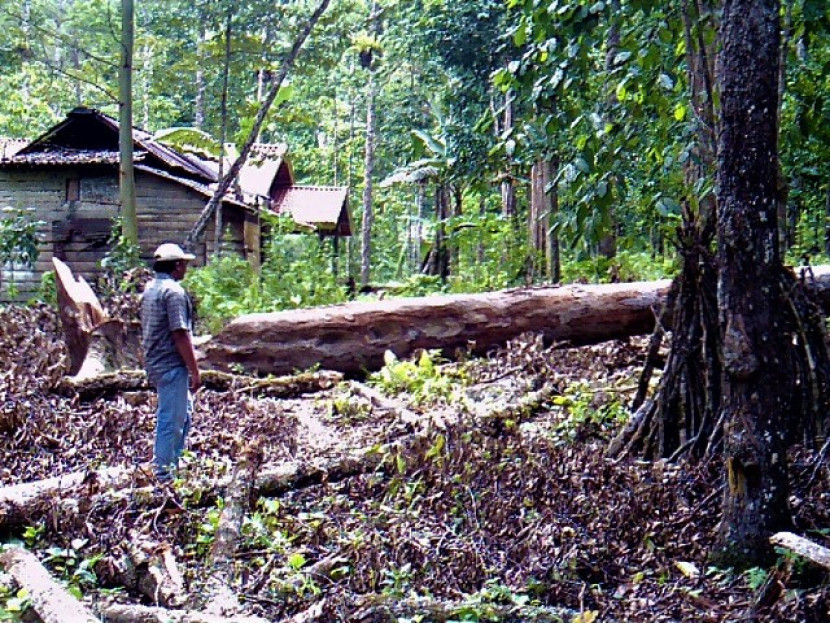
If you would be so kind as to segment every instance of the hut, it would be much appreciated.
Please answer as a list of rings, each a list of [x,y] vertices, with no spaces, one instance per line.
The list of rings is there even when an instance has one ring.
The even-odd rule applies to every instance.
[[[22,146],[18,140],[4,143],[0,156],[0,208],[26,209],[38,223],[39,255],[34,267],[0,266],[0,300],[24,300],[39,287],[42,275],[51,269],[51,257],[58,257],[86,279],[94,279],[102,272],[101,261],[111,249],[112,234],[120,212],[118,121],[95,109],[79,107],[72,110],[66,118],[41,136]],[[218,180],[218,164],[178,151],[153,139],[151,134],[134,127],[133,134],[139,246],[142,258],[149,260],[153,251],[161,242],[184,242],[215,190]],[[300,223],[307,224],[323,235],[350,235],[352,229],[345,192],[341,195],[323,194],[314,199],[328,204],[310,203],[283,209],[280,200],[286,189],[294,186],[293,171],[282,147],[257,145],[241,173],[235,187],[223,198],[222,246],[242,255],[256,265],[260,264],[265,227],[262,211],[288,212]],[[191,251],[197,256],[196,264],[204,264],[214,251],[213,221]],[[337,213],[337,221],[331,224],[331,215]],[[15,288],[6,287],[13,280]]]

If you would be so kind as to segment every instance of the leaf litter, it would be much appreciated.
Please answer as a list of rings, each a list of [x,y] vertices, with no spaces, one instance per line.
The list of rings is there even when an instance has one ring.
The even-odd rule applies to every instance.
[[[305,612],[305,621],[525,620],[602,621],[830,621],[827,572],[786,556],[775,569],[739,574],[709,566],[706,559],[719,519],[722,471],[717,461],[699,464],[608,460],[602,452],[620,425],[611,408],[630,399],[644,355],[646,341],[638,339],[574,348],[525,337],[483,358],[440,365],[438,373],[459,381],[451,390],[408,407],[441,426],[432,426],[408,447],[390,443],[412,432],[391,414],[343,386],[316,394],[285,400],[199,390],[184,475],[205,484],[231,471],[234,456],[248,440],[260,440],[266,464],[331,460],[357,449],[374,447],[384,456],[371,470],[258,500],[246,518],[235,563],[238,592],[248,612],[276,621]],[[11,485],[101,466],[137,466],[151,461],[155,397],[151,391],[128,392],[86,402],[51,391],[64,372],[66,357],[57,312],[48,306],[0,307],[0,452],[0,485]],[[105,563],[119,545],[135,531],[171,545],[193,596],[203,588],[206,555],[218,502],[185,480],[176,512],[135,501],[75,519],[44,521],[30,546],[43,557],[50,548],[72,549],[80,560],[99,556],[96,579],[82,587],[89,601],[118,588]],[[795,448],[792,457],[792,506],[798,531],[822,543],[828,527],[827,469],[814,470],[815,453]],[[481,408],[510,404],[544,387],[553,389],[541,407],[484,421]],[[780,586],[773,599],[760,599],[762,586],[772,578]],[[121,588],[122,600],[142,601]]]

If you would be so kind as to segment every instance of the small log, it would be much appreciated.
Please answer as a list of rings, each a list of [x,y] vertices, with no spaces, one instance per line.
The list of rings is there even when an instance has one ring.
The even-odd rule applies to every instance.
[[[770,537],[770,543],[774,546],[781,547],[807,559],[827,569],[830,569],[830,549],[826,548],[803,537],[801,537],[790,532],[779,532]]]
[[[269,623],[266,619],[255,616],[247,616],[237,615],[229,617],[218,616],[196,611],[167,609],[159,607],[150,607],[141,605],[113,603],[106,605],[100,605],[97,609],[101,616],[109,623]]]
[[[112,487],[123,488],[134,481],[134,471],[123,468],[107,468],[98,470],[76,472],[56,477],[0,488],[0,530],[6,530],[35,522],[37,518],[47,515],[50,510],[58,510],[60,501],[69,498],[89,498],[100,490]]]
[[[100,620],[83,604],[69,594],[63,586],[53,579],[51,575],[34,555],[23,548],[13,546],[5,550],[0,556],[0,563],[14,578],[19,585],[28,591],[33,607],[43,623],[96,623]]]
[[[274,378],[259,378],[212,370],[201,370],[202,385],[208,390],[233,392],[266,397],[281,398],[291,398],[330,389],[342,381],[342,374],[329,371],[318,371]],[[70,396],[77,395],[82,401],[122,392],[149,390],[151,387],[143,370],[119,369],[111,372],[103,372],[89,376],[69,376],[62,378],[56,389],[59,394]]]
[[[208,596],[204,611],[210,614],[227,616],[238,613],[241,609],[240,603],[230,587],[234,573],[234,557],[241,535],[242,524],[246,513],[250,507],[255,478],[262,461],[262,457],[258,444],[254,443],[243,449],[233,474],[225,500],[224,508],[220,516],[214,541],[208,563],[208,575],[206,585]]]

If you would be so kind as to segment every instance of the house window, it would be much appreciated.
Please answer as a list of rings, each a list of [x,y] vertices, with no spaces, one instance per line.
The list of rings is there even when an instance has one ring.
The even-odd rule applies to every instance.
[[[66,201],[80,201],[80,186],[79,179],[66,179]]]

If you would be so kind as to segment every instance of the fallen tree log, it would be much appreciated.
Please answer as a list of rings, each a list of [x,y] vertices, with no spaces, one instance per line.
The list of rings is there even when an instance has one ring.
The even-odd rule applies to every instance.
[[[370,302],[355,302],[335,306],[240,316],[202,346],[203,361],[209,366],[225,370],[238,365],[255,374],[283,374],[316,366],[355,375],[378,369],[384,364],[384,354],[387,349],[399,357],[407,357],[419,349],[442,349],[447,356],[459,349],[468,349],[475,354],[481,354],[526,332],[541,334],[547,342],[563,341],[573,344],[585,344],[649,333],[653,329],[656,315],[669,290],[670,280],[649,282],[528,288],[481,294],[437,296]],[[825,310],[830,306],[830,267],[814,267],[806,278]]]
[[[201,374],[202,386],[210,390],[232,392],[274,398],[292,398],[307,394],[330,389],[343,380],[342,374],[331,371],[323,371],[309,372],[273,378],[259,378],[213,370],[202,370]],[[90,376],[71,376],[63,377],[55,388],[56,392],[69,396],[77,395],[81,400],[88,400],[120,392],[150,390],[150,385],[145,372],[141,370],[122,369]]]
[[[14,578],[18,585],[27,590],[34,610],[43,623],[96,623],[100,620],[83,604],[73,597],[62,585],[57,582],[33,554],[21,547],[11,546],[0,555],[0,563]]]

